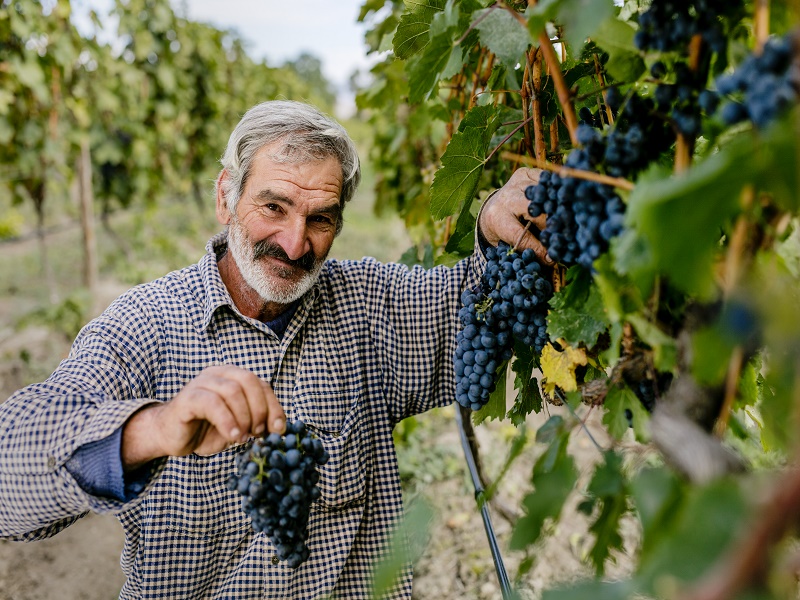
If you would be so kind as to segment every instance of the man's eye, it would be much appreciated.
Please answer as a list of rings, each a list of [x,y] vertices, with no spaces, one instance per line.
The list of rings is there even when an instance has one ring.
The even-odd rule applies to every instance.
[[[333,222],[329,217],[321,216],[314,216],[310,218],[311,221],[316,223],[328,225],[333,224]]]
[[[270,203],[265,205],[265,209],[266,208],[271,211],[277,211],[281,208],[275,203]]]

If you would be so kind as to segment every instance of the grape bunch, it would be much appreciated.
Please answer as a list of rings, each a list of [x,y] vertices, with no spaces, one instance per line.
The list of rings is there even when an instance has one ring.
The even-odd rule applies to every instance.
[[[457,335],[454,365],[457,385],[456,400],[463,406],[476,411],[485,405],[495,388],[499,367],[512,357],[514,339],[540,353],[548,341],[546,317],[549,301],[553,293],[552,285],[542,273],[542,269],[532,250],[527,249],[520,253],[502,242],[496,247],[490,247],[486,252],[487,266],[477,291],[465,290],[461,298],[463,306],[459,314],[463,327]]]
[[[540,233],[540,240],[547,250],[550,258],[567,266],[579,264],[591,270],[593,261],[607,250],[611,239],[619,235],[623,228],[625,204],[611,185],[545,172],[540,177],[539,183],[526,189],[525,194],[529,202],[529,214],[534,218],[547,214],[546,228]],[[580,114],[581,120],[576,132],[579,147],[572,150],[565,161],[565,166],[573,169],[592,172],[600,172],[617,177],[629,177],[645,168],[675,142],[675,135],[663,119],[656,118],[654,102],[633,93],[624,96],[615,86],[606,90],[606,103],[615,116],[614,125],[603,132],[599,128],[603,121],[587,109]]]
[[[676,62],[673,67],[675,78],[675,84],[663,81],[669,71],[663,62],[657,61],[651,67],[651,75],[660,82],[657,86],[654,95],[659,112],[668,114],[676,130],[687,137],[694,138],[700,133],[702,114],[711,115],[716,111],[719,102],[719,98],[716,92],[705,89],[697,74],[691,70],[685,62]]]
[[[547,214],[546,228],[540,233],[540,240],[547,250],[551,259],[566,265],[578,263],[588,268],[608,247],[609,240],[621,232],[624,219],[624,204],[611,186],[570,177],[562,177],[557,174],[545,171],[540,176],[538,184],[528,187],[524,193],[529,201],[529,215],[535,218]],[[602,133],[586,124],[578,126],[578,139],[583,146],[572,151],[567,158],[566,167],[593,172],[606,155]]]
[[[639,29],[634,36],[634,43],[641,50],[655,50],[661,52],[687,49],[690,39],[698,33],[714,52],[721,53],[725,51],[725,33],[719,17],[732,14],[741,7],[741,2],[733,2],[727,0],[654,0],[646,11],[639,16]]]
[[[326,464],[329,457],[321,441],[310,432],[302,421],[297,420],[287,424],[285,435],[274,433],[255,441],[249,450],[236,457],[236,471],[228,480],[228,488],[242,495],[242,507],[252,520],[253,529],[257,532],[264,532],[274,545],[278,558],[285,561],[290,568],[296,568],[308,558],[309,551],[306,545],[308,518],[312,502],[320,497],[317,466]]]
[[[764,128],[786,109],[797,102],[800,82],[796,69],[792,69],[792,46],[791,39],[788,35],[782,38],[772,38],[767,41],[760,55],[750,54],[732,74],[722,76],[716,80],[717,91],[722,95],[736,97],[722,107],[721,114],[723,121],[730,125],[749,119],[759,128]],[[739,103],[738,98],[744,100]]]

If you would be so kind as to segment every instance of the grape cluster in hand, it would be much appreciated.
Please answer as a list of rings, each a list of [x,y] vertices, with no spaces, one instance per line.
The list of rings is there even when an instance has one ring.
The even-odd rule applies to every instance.
[[[274,433],[255,441],[248,451],[239,455],[236,462],[237,469],[228,482],[229,489],[241,493],[243,510],[250,516],[254,531],[265,533],[274,545],[279,559],[284,560],[289,568],[296,568],[308,558],[309,551],[306,545],[308,518],[312,502],[319,498],[317,465],[325,465],[329,457],[320,440],[312,435],[301,420],[287,423],[285,435]]]
[[[733,100],[723,106],[720,114],[727,124],[733,124],[750,119],[758,128],[764,128],[786,109],[797,102],[800,85],[797,71],[792,69],[792,54],[791,39],[788,35],[782,38],[772,38],[767,41],[760,55],[750,54],[732,74],[723,76],[717,79],[716,83],[719,93],[725,96],[732,95],[739,97],[744,101]]]
[[[486,251],[487,265],[478,291],[466,290],[462,295],[461,322],[464,328],[458,333],[454,364],[457,385],[456,400],[463,406],[476,411],[485,405],[495,388],[499,367],[512,356],[514,339],[540,353],[548,341],[546,322],[548,303],[553,293],[552,285],[542,273],[542,269],[531,249],[519,253],[502,242],[496,247],[491,247]]]

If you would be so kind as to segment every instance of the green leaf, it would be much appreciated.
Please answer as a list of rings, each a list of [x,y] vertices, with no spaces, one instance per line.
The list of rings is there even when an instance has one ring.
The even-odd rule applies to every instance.
[[[646,65],[633,41],[635,31],[631,25],[612,16],[601,22],[600,27],[593,32],[592,39],[604,50],[609,54],[609,59],[604,67],[614,79],[621,82],[629,82],[636,81],[646,70]]]
[[[591,273],[580,267],[572,267],[567,274],[567,285],[550,300],[551,309],[548,315],[547,324],[548,333],[552,339],[564,338],[570,346],[585,345],[590,348],[596,343],[599,336],[606,331],[610,323],[599,289],[594,285]]]
[[[593,581],[588,581],[565,587],[544,591],[542,596],[542,600],[619,600],[631,597],[634,591],[634,587],[630,581],[617,581],[613,582]]]
[[[452,137],[442,158],[442,167],[436,172],[431,189],[430,212],[434,219],[440,219],[457,212],[464,203],[472,200],[476,191],[486,156],[491,136],[500,124],[495,106],[475,106],[466,114],[457,131]]]
[[[595,541],[589,553],[590,558],[595,568],[595,573],[599,577],[604,574],[605,561],[611,556],[611,550],[623,550],[623,540],[619,532],[620,521],[626,510],[626,500],[624,494],[619,496],[606,498],[602,503],[601,513],[588,529],[595,537]]]
[[[588,488],[589,493],[601,502],[602,506],[601,512],[590,527],[590,532],[595,535],[595,541],[590,552],[590,557],[595,567],[596,575],[601,576],[604,571],[604,564],[613,549],[621,549],[623,541],[619,531],[620,519],[627,509],[627,489],[626,480],[622,471],[622,457],[614,451],[606,451],[604,455],[604,462],[597,467]]]
[[[691,366],[692,372],[695,378],[700,384],[712,386],[719,385],[724,381],[733,348],[732,344],[722,335],[717,327],[707,327],[694,332],[692,336],[692,355],[694,359]]]
[[[517,344],[515,348],[515,358],[512,364],[512,369],[515,374],[514,388],[519,390],[515,400],[515,404],[506,416],[516,426],[520,426],[531,412],[539,413],[542,409],[543,403],[537,380],[532,375],[533,369],[536,364],[536,358],[531,348]]]
[[[609,433],[617,439],[621,439],[630,427],[630,423],[626,411],[630,411],[635,436],[638,441],[646,441],[649,437],[648,427],[649,415],[636,396],[627,386],[621,387],[612,384],[608,390],[604,403],[606,411],[603,417],[603,422],[608,428]]]
[[[409,84],[409,100],[413,105],[428,100],[448,66],[452,71],[451,58],[454,53],[457,57],[456,62],[460,62],[461,54],[460,48],[455,48],[455,53],[450,33],[446,32],[433,38],[425,48],[423,53],[407,62],[406,67]],[[458,64],[456,71],[461,70]]]
[[[514,69],[521,60],[524,53],[531,44],[531,38],[527,29],[507,11],[495,7],[497,6],[475,12],[475,28],[479,31],[481,43],[497,56],[501,63],[510,69]]]
[[[671,284],[688,293],[695,293],[706,299],[714,290],[713,264],[718,249],[722,229],[738,211],[740,191],[745,182],[752,177],[752,149],[750,145],[737,140],[738,144],[732,144],[682,174],[658,181],[640,181],[630,195],[626,219],[627,225],[634,228],[647,240],[655,268],[669,276]]]
[[[549,519],[557,520],[565,502],[576,483],[578,474],[572,457],[566,453],[566,440],[569,432],[562,432],[551,444],[550,448],[535,464],[532,481],[535,490],[526,496],[523,502],[526,514],[515,524],[510,543],[511,549],[522,549],[536,542],[540,536],[543,525]]]
[[[553,21],[556,17],[559,8],[563,0],[543,0],[533,5],[529,5],[525,12],[528,22],[528,30],[533,40],[537,40],[542,32],[546,29],[547,23]]]
[[[473,252],[475,248],[475,227],[477,211],[476,205],[480,206],[480,200],[476,199],[471,203],[465,202],[458,217],[455,228],[446,245],[446,251],[460,254],[462,256],[467,256]]]
[[[646,319],[640,314],[629,314],[626,318],[635,329],[641,340],[647,344],[653,349],[654,365],[657,370],[664,372],[670,371],[675,367],[677,360],[677,347],[675,339],[663,332],[657,326]]]
[[[683,500],[683,487],[674,474],[665,467],[643,469],[631,482],[631,492],[643,531],[642,557],[646,557],[650,553],[660,544],[664,536],[668,536],[673,522],[678,514],[680,505]]]
[[[490,396],[488,402],[479,410],[473,413],[473,422],[476,426],[487,420],[500,420],[505,416],[506,408],[506,374],[507,362],[498,368],[497,375],[496,387]]]
[[[421,556],[427,542],[426,537],[434,517],[434,510],[425,500],[418,496],[411,502],[401,526],[392,537],[390,553],[377,565],[373,586],[373,598],[380,598],[395,586],[398,576],[409,562],[415,561]]]
[[[655,590],[674,589],[684,583],[694,581],[709,570],[720,555],[741,532],[748,513],[743,497],[743,487],[735,480],[717,480],[706,486],[689,490],[685,501],[669,526],[668,532],[641,562],[637,578],[644,588],[640,591],[646,596],[658,596]]]
[[[579,52],[586,39],[593,35],[603,23],[611,18],[615,18],[614,4],[612,0],[563,0],[558,7],[557,20],[559,24],[563,25],[567,43],[573,47],[573,51]]]
[[[736,406],[740,408],[748,406],[755,406],[762,397],[762,384],[759,373],[762,365],[760,355],[757,355],[746,364],[742,372],[739,382],[738,389],[739,393],[736,402]]]
[[[420,1],[405,0],[407,12],[402,15],[395,34],[392,41],[395,55],[401,59],[409,58],[428,45],[430,39],[429,32],[434,15],[444,9],[446,0],[424,0]]]

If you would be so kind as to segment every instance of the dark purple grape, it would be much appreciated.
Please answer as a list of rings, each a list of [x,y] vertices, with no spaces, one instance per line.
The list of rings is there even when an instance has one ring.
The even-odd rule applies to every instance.
[[[236,472],[231,475],[228,481],[228,488],[242,495],[242,508],[251,518],[253,529],[266,534],[275,547],[278,558],[294,569],[308,559],[309,552],[305,542],[308,538],[307,527],[311,504],[322,495],[317,485],[320,477],[315,467],[327,463],[328,455],[321,441],[310,432],[302,421],[296,420],[287,424],[285,436],[274,433],[255,441],[249,450],[236,457]]]

